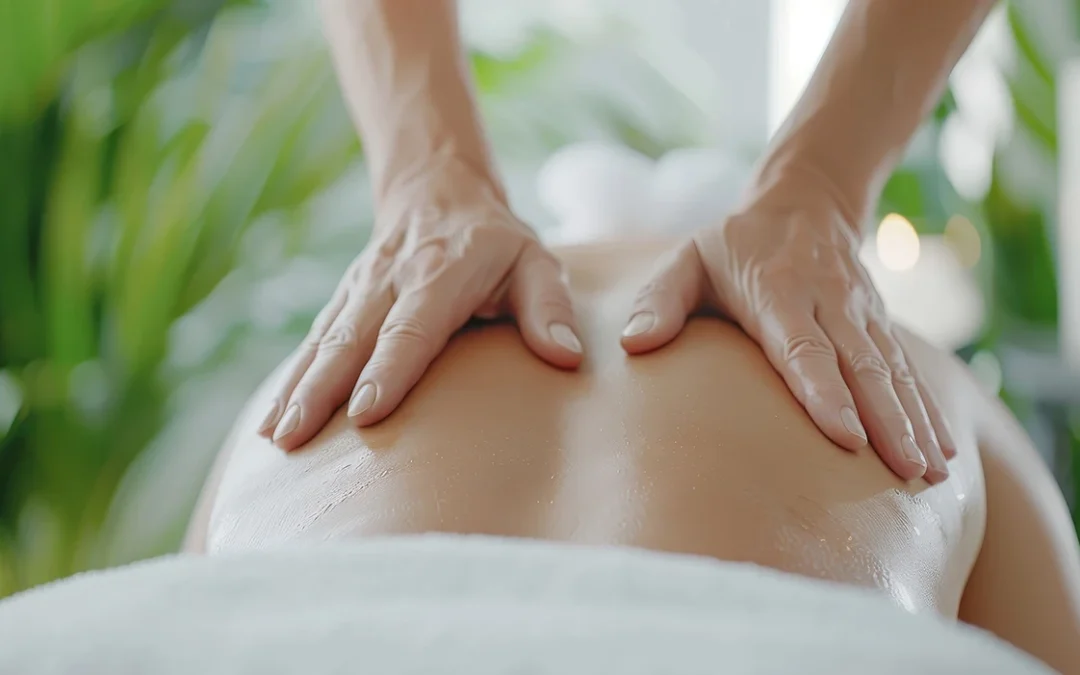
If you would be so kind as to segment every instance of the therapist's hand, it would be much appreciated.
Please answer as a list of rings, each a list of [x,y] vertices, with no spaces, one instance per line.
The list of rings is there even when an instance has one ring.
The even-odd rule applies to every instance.
[[[894,334],[874,286],[857,257],[858,240],[839,212],[822,200],[807,204],[777,206],[760,201],[717,225],[701,229],[678,248],[638,295],[621,344],[631,354],[652,351],[678,336],[689,314],[702,310],[718,311],[734,319],[760,347],[822,432],[841,447],[855,452],[869,441],[884,462],[904,480],[922,476],[934,484],[948,477],[946,458],[955,456],[955,446],[942,416]]]
[[[559,262],[542,246],[531,229],[512,214],[499,190],[464,166],[443,167],[431,176],[416,178],[383,200],[371,242],[349,267],[328,305],[324,308],[283,373],[259,431],[284,449],[294,449],[315,435],[339,407],[348,402],[348,414],[359,427],[379,422],[396,408],[450,339],[471,317],[514,316],[527,346],[540,358],[556,367],[575,368],[583,359],[570,297]]]

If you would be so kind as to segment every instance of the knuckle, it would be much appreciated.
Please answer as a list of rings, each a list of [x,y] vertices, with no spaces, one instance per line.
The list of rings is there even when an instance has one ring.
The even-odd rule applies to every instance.
[[[890,369],[893,383],[896,386],[914,390],[916,389],[916,380],[911,370],[906,363],[902,362],[894,364]]]
[[[455,239],[456,249],[464,252],[479,248],[498,247],[521,242],[521,234],[502,219],[481,218],[470,222],[468,226],[462,228],[456,232]]]
[[[340,325],[333,327],[323,335],[318,344],[319,350],[332,351],[340,351],[355,348],[358,344],[358,337],[354,328],[349,325]]]
[[[317,345],[323,334],[329,329],[339,310],[339,306],[333,302],[323,307],[313,321],[306,338]]]
[[[317,351],[323,337],[324,329],[319,326],[312,326],[301,342],[297,350],[297,354],[307,354]]]
[[[386,255],[376,247],[366,251],[356,258],[347,268],[343,282],[352,289],[358,289],[369,284],[372,280],[385,276],[386,271],[390,265],[391,257]]]
[[[785,362],[791,362],[804,359],[835,358],[835,352],[832,345],[816,336],[810,335],[795,335],[785,338],[782,344],[782,357]]]
[[[821,382],[812,380],[805,383],[804,387],[806,390],[808,398],[818,401],[837,401],[847,405],[852,405],[850,391],[844,382],[835,378],[829,378]]]
[[[455,252],[455,248],[452,242],[445,236],[431,236],[418,243],[412,254],[399,260],[397,264],[399,277],[417,280],[428,280],[438,277],[453,260],[460,257]]]
[[[892,372],[887,364],[879,355],[868,350],[861,350],[851,354],[849,359],[850,365],[853,372],[857,377],[881,383],[892,383]]]
[[[433,344],[433,339],[427,326],[420,320],[414,317],[389,318],[384,324],[380,332],[380,340],[393,344],[409,343],[426,349]]]
[[[406,232],[402,228],[386,227],[378,230],[384,234],[375,239],[372,243],[355,261],[355,270],[359,273],[369,266],[385,268],[392,261],[397,258],[400,252],[404,249],[406,242]]]

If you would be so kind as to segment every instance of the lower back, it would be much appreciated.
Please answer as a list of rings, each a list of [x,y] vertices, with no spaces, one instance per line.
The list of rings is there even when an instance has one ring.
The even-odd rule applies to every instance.
[[[431,531],[479,533],[651,548],[753,562],[795,573],[880,589],[911,610],[933,609],[953,617],[981,539],[984,497],[972,419],[952,366],[940,367],[948,358],[911,339],[916,366],[926,365],[961,448],[948,481],[937,486],[899,481],[869,449],[852,455],[822,437],[753,342],[733,326],[715,319],[693,319],[674,343],[650,355],[628,358],[617,345],[634,294],[662,246],[604,245],[564,251],[589,360],[577,373],[555,371],[528,353],[512,326],[486,326],[467,330],[453,340],[399,410],[381,425],[357,431],[341,409],[322,433],[302,449],[286,456],[256,435],[251,414],[241,419],[224,467],[207,533],[209,551],[262,547],[297,538],[328,538]],[[265,405],[265,391],[258,392],[251,409]]]

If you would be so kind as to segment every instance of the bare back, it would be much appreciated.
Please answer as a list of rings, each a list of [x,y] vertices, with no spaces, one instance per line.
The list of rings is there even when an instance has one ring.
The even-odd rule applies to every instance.
[[[561,250],[570,275],[588,359],[579,372],[562,372],[545,365],[527,351],[512,325],[468,329],[453,340],[398,411],[373,429],[356,430],[341,409],[318,437],[288,456],[254,433],[259,410],[268,404],[264,387],[238,422],[193,524],[193,546],[211,552],[266,547],[301,538],[322,539],[430,531],[476,533],[634,546],[753,562],[799,574],[879,589],[909,610],[934,610],[954,618],[984,534],[986,499],[977,441],[984,402],[958,361],[910,336],[905,343],[915,364],[934,389],[960,449],[947,481],[937,486],[898,480],[869,449],[855,455],[835,447],[817,430],[754,343],[733,326],[715,319],[693,319],[676,342],[651,355],[628,358],[617,343],[634,294],[665,247],[656,243],[622,243]]]

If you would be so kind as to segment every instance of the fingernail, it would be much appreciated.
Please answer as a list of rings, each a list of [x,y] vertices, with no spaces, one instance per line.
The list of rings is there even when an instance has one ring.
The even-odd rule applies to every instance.
[[[936,479],[941,480],[945,480],[949,474],[948,466],[943,457],[942,451],[937,442],[932,440],[927,443],[927,449],[925,455],[928,466],[928,473],[933,472]]]
[[[299,406],[296,403],[288,407],[283,417],[274,432],[273,439],[275,441],[295,431],[299,424],[301,413]]]
[[[652,328],[655,323],[655,315],[651,312],[640,312],[631,317],[622,334],[623,337],[632,337],[643,333]]]
[[[275,400],[267,412],[257,430],[261,433],[266,431],[271,428],[276,421],[280,410],[280,401]]]
[[[865,441],[867,440],[867,434],[855,410],[846,406],[842,408],[840,415],[842,422],[845,428],[854,435]]]
[[[554,323],[549,328],[549,332],[552,338],[556,343],[573,352],[578,353],[582,353],[582,347],[580,342],[574,332],[568,325],[560,323]]]
[[[925,458],[910,435],[905,434],[901,441],[901,449],[907,460],[926,469],[927,464]]]
[[[351,417],[358,416],[367,410],[374,404],[376,396],[376,390],[374,385],[370,383],[366,383],[357,390],[357,391],[350,402],[347,414]]]

